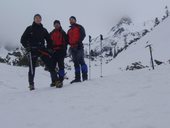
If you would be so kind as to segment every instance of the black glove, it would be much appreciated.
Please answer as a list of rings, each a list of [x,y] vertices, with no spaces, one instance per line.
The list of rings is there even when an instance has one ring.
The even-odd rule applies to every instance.
[[[53,49],[49,48],[46,50],[50,53],[48,54],[52,54],[51,55],[55,53],[55,51]]]
[[[83,43],[81,42],[79,42],[77,48],[79,50],[83,48]]]

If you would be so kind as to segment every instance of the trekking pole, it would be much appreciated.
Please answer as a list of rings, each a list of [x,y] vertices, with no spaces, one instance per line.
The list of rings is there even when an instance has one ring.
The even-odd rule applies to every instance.
[[[103,77],[103,73],[102,69],[103,71],[102,67],[103,61],[102,63],[102,58],[103,46],[102,45],[103,41],[102,43],[103,39],[103,35],[101,33],[100,38],[101,43],[100,41],[101,51],[101,57],[100,55],[101,59],[100,57],[101,67],[101,77],[100,75],[101,79]]]
[[[155,69],[154,64],[153,57],[151,44],[149,45],[147,45],[146,48],[149,47],[151,59],[151,63],[153,70]],[[148,43],[148,42],[147,41],[147,43]]]
[[[33,73],[33,69],[32,56],[31,51],[29,51],[29,61],[30,63],[31,75],[35,74]]]
[[[92,38],[89,34],[89,81],[91,78],[91,46]]]

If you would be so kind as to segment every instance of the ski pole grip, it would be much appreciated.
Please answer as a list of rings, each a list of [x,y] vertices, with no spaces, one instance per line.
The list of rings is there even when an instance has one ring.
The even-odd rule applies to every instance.
[[[103,35],[101,33],[100,38],[100,40],[103,40]]]
[[[92,42],[92,38],[89,34],[89,42]]]

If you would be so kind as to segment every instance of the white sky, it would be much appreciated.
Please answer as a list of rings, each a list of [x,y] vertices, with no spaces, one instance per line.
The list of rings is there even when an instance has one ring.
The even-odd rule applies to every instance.
[[[20,38],[23,32],[28,25],[32,24],[34,14],[39,13],[43,16],[43,24],[50,32],[53,28],[53,22],[56,18],[60,20],[65,31],[68,31],[69,25],[68,18],[72,15],[77,16],[78,23],[82,24],[85,28],[88,35],[96,36],[100,34],[106,34],[112,26],[114,26],[118,19],[119,20],[121,16],[126,14],[131,16],[135,22],[142,22],[153,18],[162,14],[164,10],[165,5],[169,5],[170,9],[170,0],[83,0],[85,1],[79,0],[70,0],[72,1],[66,0],[30,0],[26,1],[22,0],[0,0],[0,42],[9,42],[19,44]]]

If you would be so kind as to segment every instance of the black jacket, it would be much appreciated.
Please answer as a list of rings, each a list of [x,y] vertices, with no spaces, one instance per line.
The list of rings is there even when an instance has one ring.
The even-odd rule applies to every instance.
[[[42,24],[39,25],[34,22],[33,23],[32,25],[27,27],[21,38],[21,43],[25,48],[28,47],[34,47],[39,48],[46,47],[46,44],[50,49],[51,45],[51,41],[52,43],[50,36],[48,32],[43,26]]]

